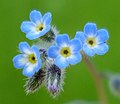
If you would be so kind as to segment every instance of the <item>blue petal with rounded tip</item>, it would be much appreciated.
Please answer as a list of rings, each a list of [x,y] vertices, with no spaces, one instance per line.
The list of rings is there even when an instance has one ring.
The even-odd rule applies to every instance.
[[[70,41],[69,38],[70,37],[66,34],[60,34],[62,35],[57,35],[56,38],[56,44],[61,47],[61,46],[66,45],[68,45]]]
[[[95,48],[94,49],[95,53],[99,55],[103,55],[108,52],[109,48],[109,46],[105,43],[99,45]]]
[[[24,21],[23,23],[22,21],[21,28],[20,26],[21,31],[26,33],[26,34],[31,31],[34,30],[35,26],[35,24],[29,21]]]
[[[89,56],[94,56],[95,54],[96,53],[92,50],[94,49],[92,49],[88,46],[87,45],[83,45],[83,51]]]
[[[45,28],[41,31],[39,33],[35,32],[29,32],[26,36],[27,38],[31,40],[39,38],[41,36],[45,35],[50,29],[50,25],[47,25],[49,26],[45,26],[47,27]]]
[[[23,70],[23,75],[27,76],[28,77],[32,77],[34,75],[35,71],[35,68],[37,67],[30,67],[30,65],[26,65]]]
[[[26,53],[26,50],[31,51],[31,49],[28,43],[26,42],[20,42],[19,44],[19,48],[20,52],[25,53]]]
[[[55,65],[59,67],[60,69],[65,68],[69,65],[66,59],[63,57],[59,55],[55,60]]]
[[[36,39],[40,37],[39,34],[40,33],[34,32],[30,31],[32,32],[30,32],[26,34],[26,38],[28,38],[30,40]]]
[[[91,36],[96,36],[97,28],[95,23],[87,23],[84,27],[84,32],[86,37]]]
[[[80,51],[82,48],[82,44],[80,40],[76,39],[72,39],[70,42],[70,47],[73,53],[77,52],[81,52]]]
[[[48,25],[50,24],[52,20],[51,16],[52,16],[50,12],[46,13],[43,17],[43,20],[47,26]]]
[[[85,36],[84,32],[78,31],[77,33],[76,31],[76,35],[75,38],[79,39],[83,44],[85,41]]]
[[[26,63],[22,62],[22,61],[24,57],[23,58],[23,54],[22,54],[15,56],[13,59],[14,67],[20,69],[24,67]]]
[[[68,62],[72,65],[74,65],[80,62],[82,58],[81,54],[79,53],[75,53],[77,54],[73,54],[68,58]]]
[[[41,12],[37,11],[38,10],[33,10],[32,12],[31,10],[30,16],[30,20],[36,24],[40,22],[41,22],[42,18],[42,16]]]
[[[98,41],[99,44],[102,43],[106,42],[109,38],[109,34],[107,30],[105,29],[101,29],[97,31],[97,37],[96,37]]]
[[[50,58],[56,58],[59,54],[59,48],[56,46],[53,46],[49,47],[49,48],[47,53]]]

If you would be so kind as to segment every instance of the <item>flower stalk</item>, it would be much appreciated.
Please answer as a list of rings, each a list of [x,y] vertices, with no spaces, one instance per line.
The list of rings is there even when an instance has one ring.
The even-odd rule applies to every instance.
[[[96,88],[98,95],[100,103],[101,104],[108,104],[107,101],[106,95],[104,87],[102,80],[102,78],[100,74],[98,73],[96,68],[92,62],[91,58],[86,55],[83,53],[82,52],[83,57],[83,61],[86,65],[88,69],[88,70],[93,78],[95,82]]]

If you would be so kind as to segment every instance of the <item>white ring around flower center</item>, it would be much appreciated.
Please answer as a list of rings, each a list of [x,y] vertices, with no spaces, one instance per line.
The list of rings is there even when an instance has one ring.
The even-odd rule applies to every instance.
[[[71,49],[68,47],[62,47],[61,51],[60,49],[60,53],[64,58],[65,56],[65,58],[70,56],[71,54]]]
[[[29,63],[30,62],[33,64],[35,64],[37,60],[36,59],[35,55],[34,54],[30,54],[28,58],[29,59]]]
[[[44,24],[42,23],[38,24],[36,27],[36,31],[38,32],[43,30],[44,28]]]
[[[95,37],[88,37],[86,40],[87,45],[91,47],[93,47],[97,45],[97,41]]]

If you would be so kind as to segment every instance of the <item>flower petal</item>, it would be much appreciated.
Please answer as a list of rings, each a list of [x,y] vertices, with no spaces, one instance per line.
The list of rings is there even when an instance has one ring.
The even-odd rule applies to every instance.
[[[35,29],[35,24],[29,21],[24,21],[23,23],[22,21],[21,28],[20,26],[21,31],[27,34],[28,32],[36,30]]]
[[[62,46],[67,47],[65,46],[69,45],[70,39],[69,41],[69,36],[66,34],[60,34],[62,35],[58,35],[56,38],[56,42],[58,46]]]
[[[47,53],[50,58],[56,58],[59,54],[59,48],[56,46],[51,46],[48,50],[48,52]]]
[[[68,58],[68,62],[72,65],[74,65],[81,61],[82,57],[80,53],[77,53],[72,55]]]
[[[85,41],[85,36],[84,32],[78,31],[80,32],[76,32],[76,34],[75,38],[79,39],[83,44]]]
[[[13,58],[13,62],[16,69],[17,68],[19,69],[23,68],[28,61],[28,59],[23,56],[25,55],[21,54],[19,55],[18,55]]]
[[[35,64],[28,63],[24,68],[23,71],[23,75],[24,75],[28,77],[32,77],[34,75],[35,71]]]
[[[41,22],[42,20],[42,16],[41,12],[37,11],[38,10],[33,10],[32,12],[31,10],[30,16],[30,20],[36,24]]]
[[[99,44],[103,43],[107,41],[109,37],[109,34],[107,30],[105,29],[101,29],[97,31],[97,39]]]
[[[66,59],[63,57],[59,55],[55,60],[55,65],[59,67],[60,68],[65,68],[69,65]]]
[[[42,31],[38,32],[34,32],[32,31],[27,34],[26,37],[31,40],[36,39],[46,34],[50,29],[50,25],[46,26]]]
[[[26,34],[26,39],[27,37],[30,41],[31,40],[39,38],[39,33],[38,32],[34,32],[32,31]]]
[[[25,54],[31,54],[32,52],[32,51],[28,43],[26,42],[20,42],[19,47],[20,52],[24,53]]]
[[[109,47],[108,45],[104,43],[104,44],[97,45],[96,48],[94,48],[95,53],[99,55],[104,55],[107,51],[108,53]]]
[[[43,29],[44,30],[40,32],[39,35],[39,36],[43,36],[44,35],[50,30],[51,26],[49,25],[48,25]]]
[[[88,23],[84,26],[84,30],[86,37],[91,36],[96,36],[97,29],[96,24],[92,23]]]
[[[36,59],[40,59],[40,53],[38,48],[34,45],[30,48],[32,49],[34,54],[35,54]]]
[[[43,20],[47,26],[48,25],[50,24],[52,19],[51,16],[52,16],[50,12],[46,13],[43,17]]]
[[[94,53],[93,49],[86,45],[83,46],[83,51],[89,56],[94,56],[95,55],[95,51]]]
[[[35,65],[35,70],[37,73],[40,69],[42,64],[42,62],[40,58],[40,54],[39,49],[35,46],[33,44],[32,48],[33,52],[34,53],[37,60],[37,63]]]
[[[82,48],[82,44],[80,40],[76,39],[72,39],[70,42],[70,48],[72,52],[72,53],[79,52]]]
[[[40,69],[42,65],[42,62],[40,58],[38,61],[37,59],[37,63],[35,65],[35,72],[38,72]]]

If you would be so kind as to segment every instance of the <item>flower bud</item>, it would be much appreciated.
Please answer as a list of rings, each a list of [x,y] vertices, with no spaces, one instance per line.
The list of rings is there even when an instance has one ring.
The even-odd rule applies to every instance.
[[[58,93],[57,80],[58,79],[55,79],[52,84],[53,85],[51,85],[50,81],[48,85],[48,89],[54,96],[57,92]]]
[[[63,90],[63,86],[64,80],[63,82],[64,78],[64,69],[61,69],[56,66],[57,65],[52,64],[51,67],[49,67],[47,74],[47,79],[46,86],[48,90],[53,97],[56,97],[60,92],[60,90]]]
[[[36,73],[35,72],[34,76],[32,76],[32,77],[27,80],[29,81],[26,81],[25,88],[26,93],[28,94],[36,92],[38,89],[39,91],[39,89],[44,83],[46,74],[45,70],[41,69]]]

